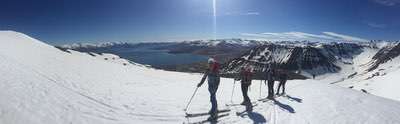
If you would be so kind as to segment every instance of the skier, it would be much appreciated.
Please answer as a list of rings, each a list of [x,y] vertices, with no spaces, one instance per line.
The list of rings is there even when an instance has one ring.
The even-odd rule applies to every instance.
[[[243,105],[250,106],[251,104],[250,97],[249,99],[248,92],[249,86],[251,85],[253,72],[252,73],[252,69],[250,65],[245,66],[247,67],[242,67],[241,71],[240,72],[241,87],[243,98],[243,102],[240,104]]]
[[[210,101],[212,106],[210,111],[209,112],[212,117],[214,117],[216,116],[218,111],[217,106],[218,106],[216,96],[216,92],[217,92],[220,81],[219,68],[220,65],[219,64],[215,59],[211,58],[208,61],[209,67],[206,72],[205,75],[207,75],[208,79],[208,90],[210,94]],[[201,82],[196,86],[199,87],[205,82]]]
[[[282,87],[282,94],[280,95],[284,95],[286,94],[285,92],[285,88],[286,82],[288,78],[288,76],[287,72],[284,72],[284,70],[279,70],[279,81],[280,81],[277,91],[276,95],[279,95],[280,88]]]
[[[267,69],[266,70],[266,75],[268,83],[267,86],[268,84],[268,94],[267,99],[269,99],[273,100],[274,98],[274,88],[273,90],[274,86],[274,81],[275,71],[271,66]]]

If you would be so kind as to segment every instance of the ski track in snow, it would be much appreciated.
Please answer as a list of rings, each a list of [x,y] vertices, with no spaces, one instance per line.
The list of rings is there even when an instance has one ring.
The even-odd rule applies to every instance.
[[[92,56],[87,54],[73,51],[67,53],[22,34],[4,30],[0,34],[0,87],[0,123],[9,124],[49,124],[90,123],[94,124],[167,123],[173,124],[187,122],[193,122],[204,119],[205,117],[186,119],[183,110],[195,86],[201,78],[202,74],[192,74],[157,70],[145,67],[134,63],[123,66],[126,60],[122,59],[111,60],[113,59],[103,60],[107,58],[116,56],[108,54]],[[400,123],[400,102],[392,100],[329,84],[321,80],[295,80],[287,82],[287,94],[291,97],[278,97],[276,102],[260,102],[253,108],[253,112],[248,113],[242,117],[236,115],[236,111],[245,110],[242,106],[236,108],[232,107],[229,116],[221,118],[219,123],[235,123],[240,124],[244,123],[305,124],[318,124],[322,123],[329,124],[341,123],[348,124],[360,123],[367,124],[386,123],[391,124]],[[207,83],[199,89],[188,112],[206,112],[210,109]],[[226,108],[225,104],[231,103],[232,79],[222,78],[217,95],[220,110]],[[252,101],[256,101],[260,96],[259,85],[260,81],[253,81],[249,95]],[[236,83],[233,103],[240,103],[242,99],[240,84]],[[267,87],[262,85],[261,96],[266,97]]]

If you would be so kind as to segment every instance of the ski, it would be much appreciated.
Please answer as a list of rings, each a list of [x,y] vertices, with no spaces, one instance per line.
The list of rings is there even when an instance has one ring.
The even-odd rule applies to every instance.
[[[276,95],[276,97],[287,97],[287,95],[285,94],[278,94],[280,95]]]
[[[248,110],[244,110],[246,111],[236,112],[237,117],[238,116],[244,115],[243,114],[248,112]]]
[[[192,122],[184,123],[185,124],[202,124],[210,122],[218,122],[218,119],[224,117],[228,116],[230,114],[228,113],[224,114],[222,114],[215,117],[210,117],[205,120],[200,121],[196,122]]]
[[[246,107],[246,110],[242,111],[239,111],[235,113],[237,114],[235,115],[240,116],[245,113],[250,112],[252,111],[254,106],[258,106],[256,105],[250,107]]]
[[[263,99],[258,99],[258,101],[264,102],[273,101],[273,99],[265,98],[261,98]]]
[[[265,98],[258,99],[258,101],[264,102],[275,101],[275,99],[281,97],[285,97],[282,95],[275,95],[273,99]]]
[[[224,104],[227,106],[245,106],[247,105],[243,105],[238,103],[234,103],[232,104]],[[250,103],[254,106],[258,104],[255,102]]]
[[[186,118],[192,117],[196,117],[210,115],[210,113],[206,112],[202,113],[186,113],[186,117],[185,115]],[[218,110],[217,113],[222,113],[229,112],[232,110],[228,109],[224,109],[222,110]]]

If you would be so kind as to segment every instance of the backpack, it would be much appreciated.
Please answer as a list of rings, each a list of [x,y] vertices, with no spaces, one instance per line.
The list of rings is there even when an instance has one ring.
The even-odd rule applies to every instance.
[[[221,65],[217,62],[214,62],[210,68],[212,70],[208,70],[210,71],[210,74],[217,75],[219,74],[220,66]]]

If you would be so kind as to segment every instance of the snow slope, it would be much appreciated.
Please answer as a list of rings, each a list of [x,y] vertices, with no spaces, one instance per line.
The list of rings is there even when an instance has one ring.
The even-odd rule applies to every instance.
[[[311,78],[312,74],[316,74],[319,81],[331,84],[335,84],[347,88],[351,88],[361,92],[365,92],[375,95],[400,101],[400,95],[398,95],[397,90],[400,86],[395,75],[399,75],[400,71],[400,67],[398,64],[400,61],[400,46],[399,42],[381,41],[380,42],[356,43],[333,43],[325,44],[317,43],[301,47],[288,44],[283,44],[279,45],[275,44],[267,44],[253,49],[249,52],[245,54],[240,58],[234,59],[226,64],[222,72],[232,73],[237,72],[245,65],[252,65],[256,71],[262,70],[266,67],[265,63],[274,65],[276,62],[282,68],[294,71],[302,69],[301,74]]]
[[[360,64],[358,74],[341,82],[337,83],[339,86],[350,87],[351,87],[356,90],[364,90],[372,94],[392,99],[400,101],[400,97],[398,94],[398,88],[400,88],[400,84],[398,83],[400,80],[399,76],[400,74],[400,65],[398,64],[400,61],[400,57],[399,57],[392,59],[392,60],[382,64],[376,69],[371,71],[366,71],[367,67],[369,67],[368,64],[371,61],[359,61]]]
[[[205,118],[185,119],[183,110],[196,84],[201,78],[201,74],[193,74],[173,72],[152,69],[147,67],[132,63],[113,55],[107,54],[102,55],[82,53],[71,51],[63,51],[20,33],[9,31],[0,31],[0,38],[0,95],[0,124],[45,124],[90,123],[94,124],[127,123],[178,123],[201,120]],[[231,115],[220,119],[220,123],[318,123],[368,123],[372,124],[381,123],[395,124],[400,122],[400,103],[395,101],[320,82],[316,80],[298,81],[289,81],[287,92],[291,97],[279,97],[276,104],[259,102],[254,108],[254,112],[242,117],[236,116],[235,112],[244,109],[240,107],[231,107]],[[188,112],[203,112],[208,110],[209,106],[207,89],[205,84],[199,91],[190,107]],[[223,78],[218,92],[219,108],[227,108],[224,104],[229,103],[233,85],[232,80]],[[261,97],[265,97],[266,86],[261,85],[262,91],[260,96],[260,81],[254,81],[249,93],[253,101]],[[240,87],[237,82],[233,102],[237,103],[241,101]]]

